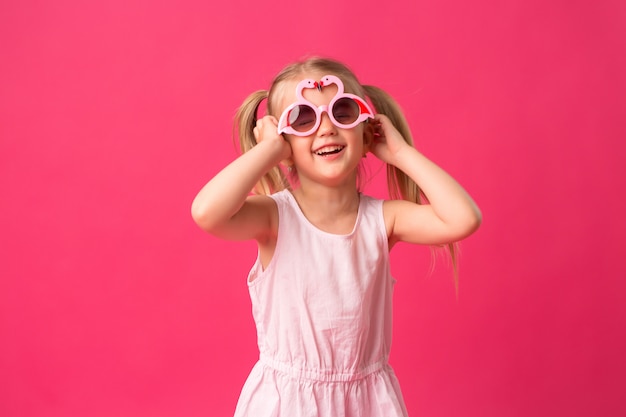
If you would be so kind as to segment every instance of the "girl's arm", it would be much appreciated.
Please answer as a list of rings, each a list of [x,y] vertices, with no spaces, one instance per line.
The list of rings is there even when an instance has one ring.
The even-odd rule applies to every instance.
[[[430,204],[422,205],[403,200],[386,201],[384,207],[385,218],[390,244],[392,245],[399,241],[429,245],[450,243],[461,240],[475,231],[481,223],[481,214],[479,208],[465,190],[447,173],[405,141],[386,116],[378,114],[376,118],[380,123],[377,131],[379,135],[369,149],[380,159],[400,169],[416,182],[426,196]]]
[[[262,240],[271,232],[275,222],[275,205],[269,197],[260,195],[250,196],[250,192],[265,173],[291,154],[290,145],[277,133],[277,121],[272,117],[267,116],[257,122],[257,127],[254,129],[258,144],[232,162],[221,171],[202,188],[193,201],[191,209],[193,219],[202,229],[220,238],[232,240],[244,240],[251,239]]]

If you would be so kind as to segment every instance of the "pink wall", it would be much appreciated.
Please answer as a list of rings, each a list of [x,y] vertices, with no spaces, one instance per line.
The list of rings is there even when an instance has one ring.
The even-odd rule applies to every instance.
[[[92,416],[230,416],[242,384],[257,355],[245,275],[255,256],[255,245],[221,242],[197,230],[189,215],[190,200],[207,179],[236,155],[230,139],[232,113],[248,92],[264,87],[284,64],[305,54],[325,54],[348,62],[364,81],[388,89],[404,107],[416,134],[418,147],[457,177],[474,196],[485,214],[482,229],[463,243],[459,300],[455,299],[450,267],[440,259],[431,275],[429,249],[404,246],[393,251],[393,271],[398,279],[393,360],[412,416],[559,416],[624,415],[625,317],[626,168],[626,8],[623,1],[521,1],[355,2],[349,7],[333,1],[258,3],[236,0],[218,6],[209,1],[120,1],[96,2],[25,0],[0,4],[0,416]],[[368,191],[384,196],[379,175]]]

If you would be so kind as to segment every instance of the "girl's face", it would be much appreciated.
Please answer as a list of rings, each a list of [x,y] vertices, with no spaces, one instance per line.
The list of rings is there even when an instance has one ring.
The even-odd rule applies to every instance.
[[[322,112],[319,128],[307,136],[299,136],[284,134],[285,139],[290,143],[292,151],[292,160],[298,174],[299,181],[302,185],[307,181],[333,186],[341,185],[347,181],[355,182],[359,163],[365,153],[364,138],[364,126],[362,122],[350,129],[345,129],[335,126],[326,112]],[[305,73],[301,77],[285,82],[281,89],[283,94],[278,109],[280,114],[290,105],[297,100],[296,87],[301,80],[306,79],[320,80],[326,74],[316,73]],[[329,104],[336,94],[338,89],[336,85],[331,84],[320,89],[314,88],[307,88],[302,91],[304,98],[316,107]]]

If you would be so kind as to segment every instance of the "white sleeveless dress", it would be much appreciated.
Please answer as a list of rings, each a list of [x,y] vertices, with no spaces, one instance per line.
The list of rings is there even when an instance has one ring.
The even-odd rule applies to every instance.
[[[388,245],[382,210],[382,201],[361,194],[358,214],[353,231],[346,235],[329,234],[315,227],[304,216],[291,193],[286,190],[272,195],[278,206],[279,219],[278,236],[274,256],[264,271],[258,258],[250,272],[248,282],[261,357],[252,370],[242,390],[234,417],[406,417],[407,413],[397,379],[388,361],[392,335],[392,293],[395,280],[390,275]]]

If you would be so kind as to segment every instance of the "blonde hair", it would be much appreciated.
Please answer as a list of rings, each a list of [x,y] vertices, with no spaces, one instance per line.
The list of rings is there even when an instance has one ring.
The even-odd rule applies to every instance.
[[[263,101],[267,99],[267,113],[278,118],[277,107],[282,92],[281,88],[286,81],[292,80],[305,73],[315,72],[325,74],[335,75],[341,79],[347,92],[369,99],[376,112],[386,115],[408,144],[414,146],[412,134],[407,121],[398,103],[382,89],[371,85],[362,85],[352,71],[341,62],[326,58],[315,57],[293,63],[284,68],[273,80],[269,91],[263,90],[257,91],[248,96],[238,110],[235,117],[234,134],[238,137],[241,151],[246,152],[257,144],[253,131],[256,125],[258,108]],[[403,199],[421,205],[425,198],[418,185],[404,172],[392,165],[387,164],[387,185],[390,198],[395,199]],[[255,188],[255,192],[267,195],[290,187],[289,179],[277,165],[263,176]],[[450,243],[448,247],[454,270],[455,288],[458,290],[457,251],[456,244]]]

